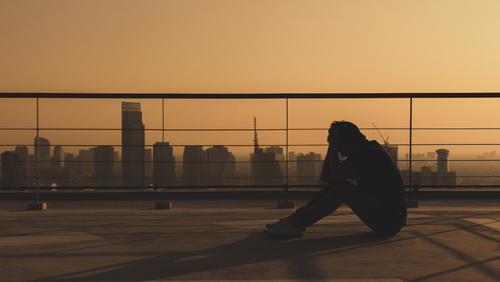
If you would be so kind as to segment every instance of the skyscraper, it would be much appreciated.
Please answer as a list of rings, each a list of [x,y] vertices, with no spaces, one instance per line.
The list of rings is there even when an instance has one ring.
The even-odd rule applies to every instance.
[[[140,103],[122,102],[122,172],[123,186],[130,187],[141,187],[145,185],[145,168],[144,164],[145,158],[145,128],[142,119],[142,113],[140,109]]]
[[[34,148],[35,154],[34,154],[36,159],[36,157],[39,149],[38,162],[39,160],[39,167],[40,169],[44,168],[49,167],[49,163],[51,155],[50,152],[50,144],[49,140],[38,136],[39,140],[39,144],[38,145],[37,138],[37,137],[35,137],[34,142],[35,147]]]
[[[309,152],[311,153],[305,155],[301,153],[298,154],[297,159],[297,179],[300,184],[318,184],[322,168],[321,155],[313,152]]]
[[[446,175],[448,172],[448,160],[449,150],[445,149],[439,149],[435,151],[437,155],[437,171],[439,175]]]
[[[153,178],[154,176],[153,184],[158,187],[169,186],[173,186],[175,177],[175,158],[173,155],[173,147],[169,146],[169,142],[156,142],[153,146]]]
[[[279,162],[277,159],[277,154],[278,148],[269,147],[269,151],[265,151],[259,147],[257,135],[256,120],[254,116],[254,152],[251,156],[252,170],[252,176],[254,180],[254,185],[284,185],[284,175]]]
[[[86,177],[95,175],[94,174],[94,166],[95,148],[90,148],[87,150],[79,150],[79,156],[75,159],[77,159],[77,161],[81,162],[81,167],[80,165],[81,170],[77,171],[79,172],[78,174]]]
[[[20,169],[21,185],[25,186],[29,186],[30,182],[29,175],[30,171],[29,160],[29,151],[27,147],[25,146],[17,146],[14,152],[19,154],[20,158]]]
[[[114,148],[111,146],[99,146],[95,147],[94,154],[95,154],[94,159],[95,162],[94,167],[94,175],[96,182],[103,186],[114,186]]]
[[[144,164],[145,168],[145,184],[146,186],[150,186],[154,182],[153,177],[153,172],[152,153],[152,149],[150,148],[145,148],[144,153],[145,151],[145,160]]]
[[[21,171],[21,165],[20,154],[13,151],[7,151],[1,154],[1,183],[0,181],[2,187],[18,187],[22,186]]]
[[[54,147],[54,148],[52,156],[50,159],[50,166],[53,167],[63,167],[64,157],[64,152],[61,146],[58,145]]]
[[[185,146],[183,157],[183,182],[185,186],[204,186],[208,184],[207,179],[208,174],[207,171],[207,155],[205,150],[203,150],[202,146]]]
[[[77,174],[78,170],[78,166],[81,166],[81,161],[77,163],[77,161],[74,154],[72,153],[65,153],[64,156],[65,162],[65,166],[72,176],[79,176],[79,174]]]
[[[208,184],[217,186],[228,185],[234,185],[236,182],[236,171],[235,158],[233,154],[227,150],[229,149],[221,145],[218,145],[213,147],[206,150],[207,155],[208,171]]]

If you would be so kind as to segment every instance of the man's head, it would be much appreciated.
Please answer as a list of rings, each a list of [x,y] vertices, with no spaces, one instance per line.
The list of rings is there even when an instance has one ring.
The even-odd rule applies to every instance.
[[[352,146],[355,146],[364,142],[367,140],[365,136],[360,131],[358,127],[354,124],[350,122],[346,121],[334,121],[331,125],[329,132],[330,136],[334,131],[338,132],[336,134],[340,139],[338,142],[338,148],[341,153],[348,151]]]

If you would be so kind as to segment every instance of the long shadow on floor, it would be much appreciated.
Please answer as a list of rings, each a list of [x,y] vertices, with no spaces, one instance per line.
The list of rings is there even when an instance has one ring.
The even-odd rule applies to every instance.
[[[376,236],[372,233],[365,233],[339,236],[326,238],[291,240],[282,240],[270,239],[261,233],[255,233],[244,239],[232,243],[194,252],[169,252],[159,256],[112,265],[57,277],[50,277],[37,281],[69,281],[73,282],[84,281],[132,281],[159,280],[182,275],[196,273],[252,264],[286,258],[290,258],[303,263],[299,267],[308,268],[307,256],[312,253],[320,251],[333,251],[340,248],[353,247],[385,240],[388,238]],[[320,279],[322,274],[314,271],[302,270],[303,275],[308,277],[297,277],[297,278]],[[80,278],[67,278],[71,276],[80,276]],[[86,273],[90,274],[82,277]]]

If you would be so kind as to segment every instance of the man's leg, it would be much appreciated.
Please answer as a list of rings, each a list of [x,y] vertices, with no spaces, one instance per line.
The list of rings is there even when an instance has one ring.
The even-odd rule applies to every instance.
[[[292,226],[298,229],[303,230],[308,227],[337,210],[344,202],[346,191],[355,186],[351,183],[347,181],[343,181],[339,182],[333,182],[327,183],[325,187],[313,198],[310,201],[307,205],[296,210],[295,213],[290,216]]]
[[[373,231],[380,235],[391,236],[399,232],[403,225],[401,221],[397,220],[398,215],[388,214],[384,209],[380,202],[374,197],[365,193],[356,186],[346,180],[341,182],[328,183],[318,195],[314,198],[305,206],[298,209],[295,213],[291,215],[291,225],[296,228],[302,230],[312,225],[319,220],[335,211],[343,203],[350,207],[357,216]]]
[[[362,191],[355,185],[347,181],[329,183],[305,206],[298,209],[290,217],[290,224],[293,230],[280,234],[279,230],[266,230],[265,233],[273,237],[291,237],[295,235],[294,237],[301,237],[296,231],[304,230],[326,216],[332,213],[344,203],[349,206],[358,217],[371,229],[378,234],[386,236],[391,236],[399,232],[402,226],[399,222],[392,220],[394,217],[386,214],[382,206],[378,200]],[[294,234],[291,236],[286,236],[290,234]]]
[[[299,208],[293,213],[291,215],[281,219],[278,222],[269,224],[266,225],[266,228],[270,229],[276,227],[276,226],[280,226],[284,224],[290,224],[290,220],[293,218],[302,211],[306,210],[313,206],[317,201],[321,199],[328,193],[331,188],[331,186],[327,184],[323,187],[321,191],[316,194],[305,206]]]

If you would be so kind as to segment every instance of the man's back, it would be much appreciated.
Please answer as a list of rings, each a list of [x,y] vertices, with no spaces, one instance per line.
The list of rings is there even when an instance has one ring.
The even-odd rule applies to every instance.
[[[406,216],[406,201],[404,185],[401,174],[395,163],[390,156],[377,141],[367,141],[363,146],[359,146],[357,150],[350,153],[343,167],[351,179],[355,180],[359,188],[368,194],[376,197],[388,210],[397,209]]]

